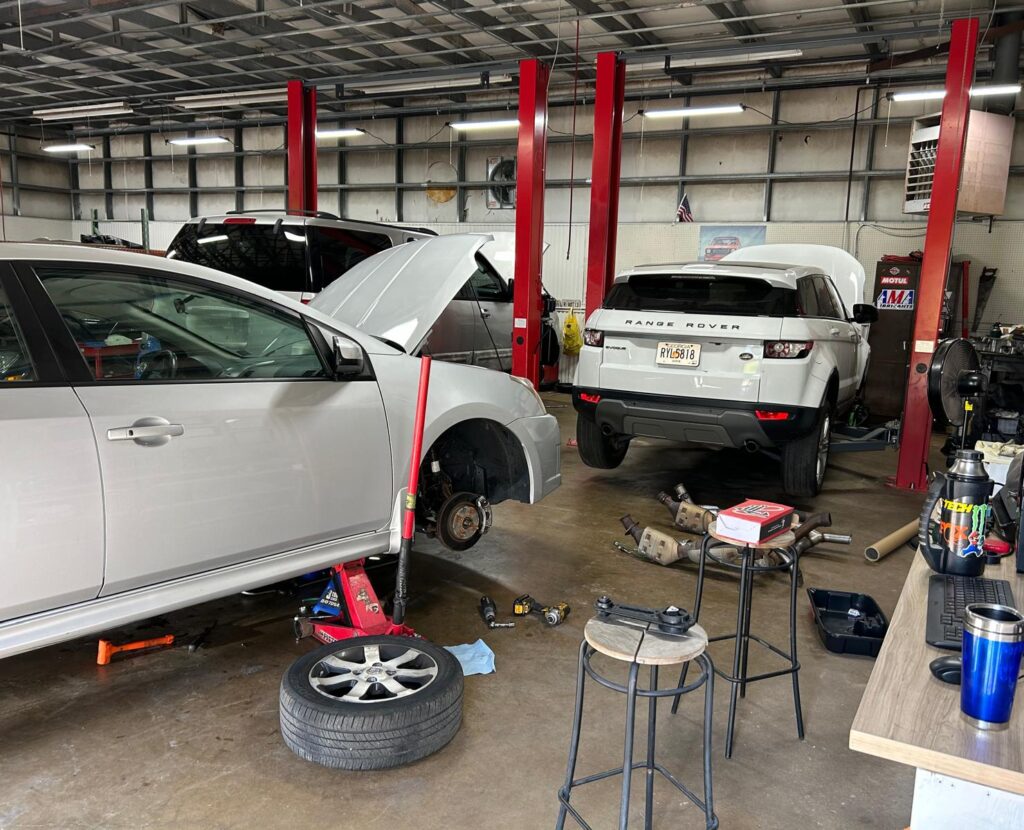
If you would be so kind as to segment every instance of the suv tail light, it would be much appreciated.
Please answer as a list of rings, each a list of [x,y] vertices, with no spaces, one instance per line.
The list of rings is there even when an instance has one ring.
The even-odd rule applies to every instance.
[[[584,335],[583,337],[585,345],[599,347],[603,347],[604,336],[604,332],[600,330],[586,328],[584,331]]]
[[[814,341],[764,341],[764,358],[787,359],[793,359],[806,357],[810,352],[814,345]]]
[[[769,410],[755,409],[755,415],[758,420],[765,421],[779,421],[788,420],[790,414],[786,411],[776,410]]]

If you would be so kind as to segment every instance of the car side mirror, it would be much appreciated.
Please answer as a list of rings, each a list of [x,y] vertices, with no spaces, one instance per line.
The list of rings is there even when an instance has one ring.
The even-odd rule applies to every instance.
[[[335,335],[332,341],[332,370],[335,379],[343,379],[362,374],[364,370],[364,356],[362,348],[357,342],[345,336]]]
[[[853,322],[864,325],[873,323],[878,320],[878,312],[876,306],[869,304],[855,304],[853,307]]]

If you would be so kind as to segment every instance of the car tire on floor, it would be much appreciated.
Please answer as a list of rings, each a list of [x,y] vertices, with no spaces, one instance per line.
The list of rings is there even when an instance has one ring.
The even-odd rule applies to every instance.
[[[453,739],[461,724],[464,680],[460,664],[448,651],[425,640],[393,636],[370,636],[349,639],[323,646],[296,660],[283,675],[280,690],[280,727],[284,741],[300,758],[332,768],[351,770],[378,770],[409,764],[437,752]]]
[[[628,449],[628,439],[622,436],[606,436],[596,422],[583,415],[577,415],[577,443],[580,456],[585,465],[600,469],[612,469],[618,467],[624,459]]]

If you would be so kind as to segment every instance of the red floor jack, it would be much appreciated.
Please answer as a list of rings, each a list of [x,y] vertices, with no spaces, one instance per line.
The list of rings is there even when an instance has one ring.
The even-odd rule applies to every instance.
[[[314,609],[313,616],[296,616],[295,621],[296,634],[300,637],[310,635],[323,643],[370,635],[393,635],[418,636],[404,621],[408,592],[408,568],[415,530],[416,498],[425,424],[425,414],[429,383],[431,358],[422,356],[413,435],[412,450],[395,587],[393,618],[386,614],[365,570],[365,559],[354,560],[334,566],[328,585]]]

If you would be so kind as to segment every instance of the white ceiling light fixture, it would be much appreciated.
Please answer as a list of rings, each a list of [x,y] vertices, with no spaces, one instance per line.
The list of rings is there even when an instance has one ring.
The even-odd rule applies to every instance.
[[[727,65],[739,63],[753,63],[763,61],[777,60],[802,57],[804,53],[802,49],[791,49],[761,52],[749,52],[725,55],[677,59],[673,58],[671,62],[671,68],[685,68]]]
[[[406,82],[365,82],[355,81],[351,87],[353,91],[369,94],[378,94],[428,91],[436,89],[440,91],[452,88],[476,87],[484,85],[479,76],[468,76],[456,78],[437,78]],[[492,86],[511,84],[512,76],[508,74],[492,75],[487,83]]]
[[[914,91],[908,91],[891,93],[889,97],[894,102],[908,102],[915,101],[936,100],[944,98],[945,94],[945,90],[916,90]]]
[[[365,134],[365,130],[358,128],[340,128],[338,129],[326,129],[324,130],[316,129],[316,139],[331,139],[355,137]]]
[[[228,139],[222,136],[197,136],[193,137],[183,137],[166,140],[166,144],[181,146],[196,146],[226,143],[231,143]]]
[[[996,95],[1015,95],[1021,92],[1022,88],[1022,84],[1012,84],[981,86],[972,87],[970,93],[972,97],[982,97]]]
[[[899,102],[933,100],[939,100],[944,99],[946,93],[944,89],[935,89],[933,90],[920,90],[890,93],[890,99],[894,102]],[[971,98],[999,95],[1017,95],[1022,89],[1022,84],[1007,84],[1005,85],[971,86],[970,91]]]
[[[742,113],[747,108],[742,104],[729,104],[727,105],[716,105],[689,107],[661,110],[644,110],[642,114],[647,118],[682,118]]]
[[[32,116],[43,121],[60,121],[75,120],[133,114],[133,110],[124,101],[89,105],[36,109],[32,111]]]
[[[265,90],[251,90],[242,92],[179,96],[172,99],[172,104],[177,107],[188,110],[228,108],[241,108],[257,104],[280,103],[287,103],[287,93],[283,91]]]
[[[449,122],[448,126],[457,131],[465,131],[518,128],[519,124],[518,119],[497,119],[493,120]]]
[[[59,144],[46,146],[42,148],[44,152],[53,153],[63,153],[95,150],[95,146],[83,143],[70,143],[66,144]]]

